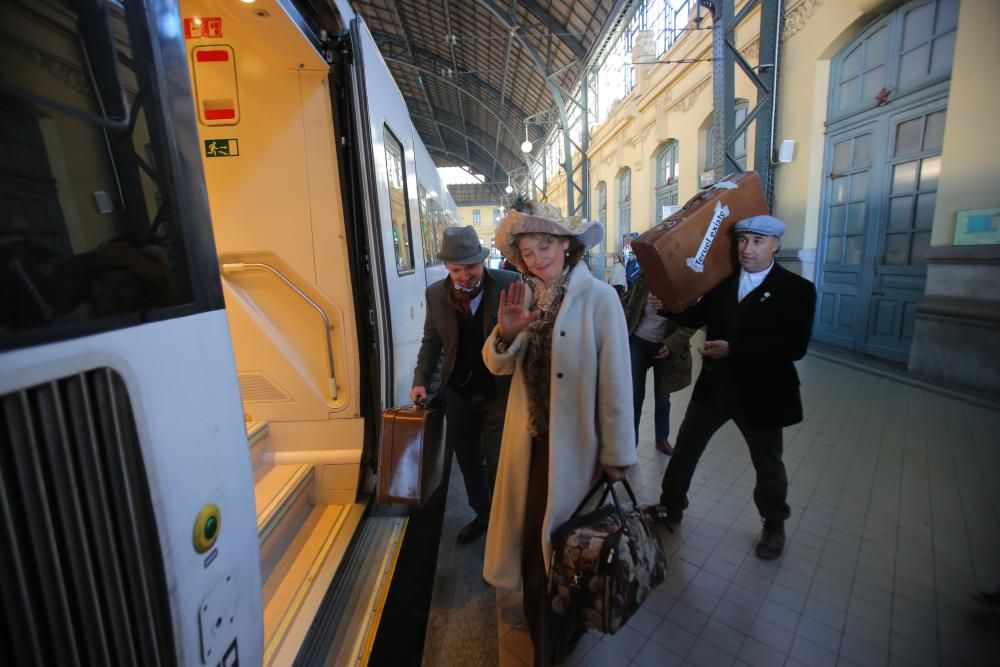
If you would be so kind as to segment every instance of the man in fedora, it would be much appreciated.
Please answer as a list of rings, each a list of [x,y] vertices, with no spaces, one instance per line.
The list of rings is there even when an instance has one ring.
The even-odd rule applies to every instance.
[[[471,542],[485,532],[489,519],[492,490],[496,475],[510,376],[495,377],[486,369],[482,357],[483,343],[496,325],[500,292],[521,278],[517,273],[486,268],[484,262],[490,251],[482,247],[473,226],[445,228],[439,256],[449,272],[448,277],[429,286],[426,291],[426,319],[410,397],[414,402],[426,399],[428,386],[442,356],[441,391],[445,405],[447,445],[455,451],[470,505],[476,517],[460,530],[457,537],[459,543]]]
[[[697,328],[706,326],[706,341],[700,350],[704,362],[661,485],[660,503],[652,508],[654,518],[673,530],[681,522],[695,468],[713,433],[732,419],[747,443],[757,478],[753,496],[764,525],[755,553],[765,561],[779,557],[785,545],[784,523],[791,513],[787,500],[788,481],[782,459],[783,441],[782,429],[804,419],[795,362],[805,356],[811,333],[817,293],[812,283],[780,266],[773,260],[786,227],[782,221],[769,215],[758,215],[737,222],[734,229],[740,269],[682,313],[669,316],[680,324]],[[657,300],[653,307],[663,307]]]

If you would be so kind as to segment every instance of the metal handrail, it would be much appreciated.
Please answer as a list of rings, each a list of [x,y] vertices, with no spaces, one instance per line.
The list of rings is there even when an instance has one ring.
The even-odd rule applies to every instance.
[[[337,400],[337,388],[335,378],[334,362],[332,350],[331,323],[327,315],[321,306],[304,292],[292,281],[278,269],[269,264],[263,263],[225,263],[221,265],[222,273],[233,273],[250,269],[263,270],[275,276],[318,313],[325,324],[326,348],[329,376],[329,387],[332,400]]]

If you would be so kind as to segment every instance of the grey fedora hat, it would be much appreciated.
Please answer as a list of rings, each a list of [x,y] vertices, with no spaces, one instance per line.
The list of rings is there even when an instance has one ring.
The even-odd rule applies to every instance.
[[[474,264],[484,261],[489,254],[489,250],[483,247],[473,226],[469,225],[464,227],[447,227],[444,231],[440,250],[437,257],[445,262],[461,264]]]

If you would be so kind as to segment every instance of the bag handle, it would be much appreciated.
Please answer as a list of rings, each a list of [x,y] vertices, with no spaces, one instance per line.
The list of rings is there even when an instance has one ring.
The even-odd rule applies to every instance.
[[[621,506],[614,489],[615,482],[608,477],[606,473],[602,472],[601,477],[588,492],[572,514],[571,518],[577,516],[592,498],[597,491],[603,488],[604,494],[601,499],[599,506],[603,505],[608,495],[610,494],[614,505],[624,526],[625,518]],[[620,481],[626,490],[635,511],[639,511],[639,505],[636,497],[627,479],[623,477]]]

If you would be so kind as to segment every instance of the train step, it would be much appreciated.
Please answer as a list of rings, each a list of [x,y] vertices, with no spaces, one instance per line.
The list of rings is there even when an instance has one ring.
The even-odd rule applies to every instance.
[[[273,464],[268,452],[273,448],[267,422],[247,422],[247,435],[254,466],[254,486],[260,554],[265,651],[264,664],[285,667],[294,661],[348,550],[365,510],[365,504],[315,504],[316,469],[311,464]]]
[[[261,456],[265,447],[265,443],[269,437],[269,423],[266,421],[248,421],[246,424],[247,437],[251,455],[252,465],[256,471],[261,462]]]
[[[368,663],[409,520],[405,517],[378,517],[369,515],[364,519],[336,576],[326,593],[294,665],[300,667],[322,664],[329,665],[364,665]]]
[[[315,480],[315,471],[311,465],[272,465],[262,467],[255,471],[255,497],[257,512],[257,526],[262,580],[267,580],[274,568],[313,509],[311,493]]]

